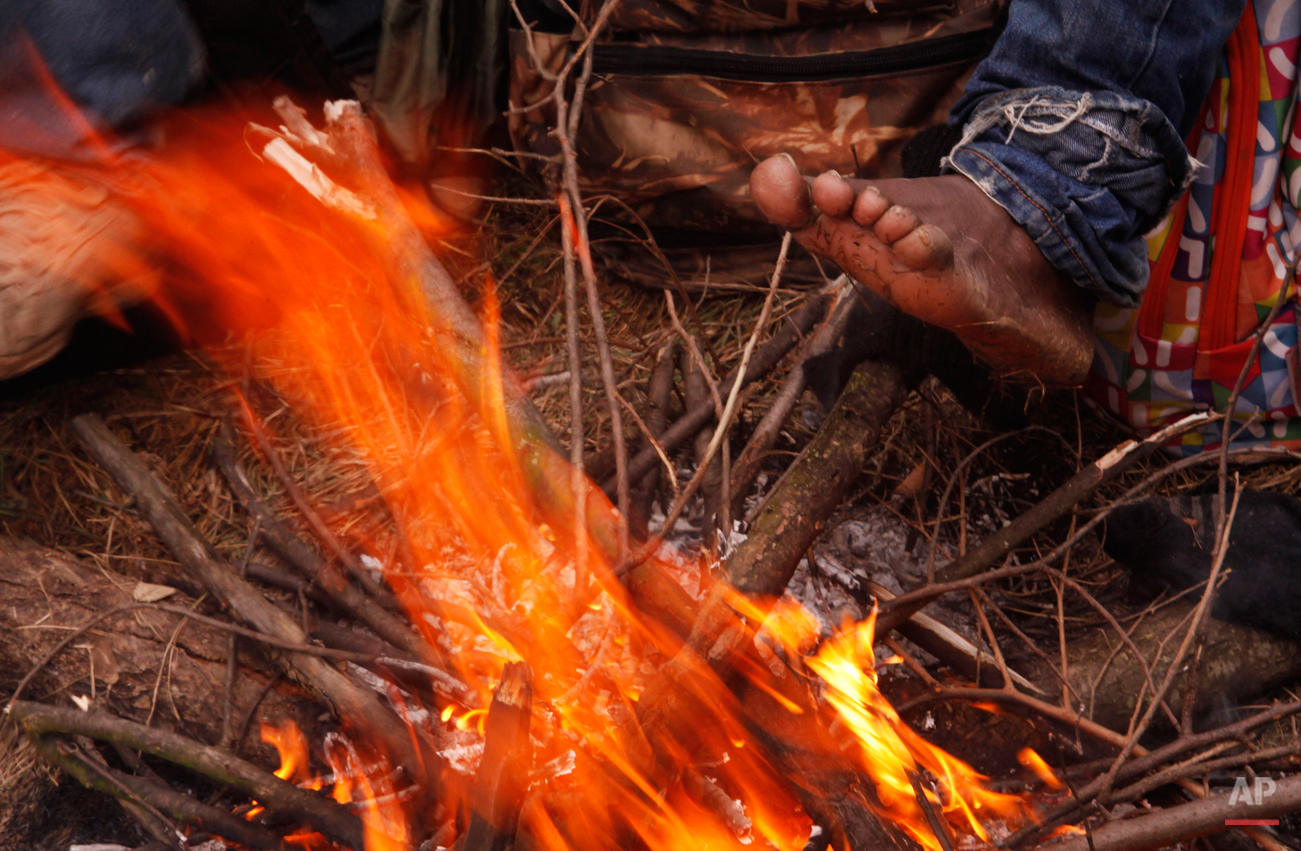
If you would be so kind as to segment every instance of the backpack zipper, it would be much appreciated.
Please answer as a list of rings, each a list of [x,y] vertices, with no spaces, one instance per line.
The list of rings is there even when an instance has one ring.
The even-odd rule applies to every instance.
[[[802,56],[767,56],[659,45],[640,46],[628,43],[595,44],[593,56],[593,73],[600,75],[656,76],[695,75],[723,79],[757,82],[804,82],[903,73],[959,62],[974,61],[989,52],[996,38],[996,28],[987,28],[866,51],[839,52]]]

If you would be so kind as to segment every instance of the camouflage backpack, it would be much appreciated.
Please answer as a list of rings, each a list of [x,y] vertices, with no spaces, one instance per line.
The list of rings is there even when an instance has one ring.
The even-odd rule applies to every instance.
[[[623,0],[610,17],[607,35],[595,46],[592,77],[576,142],[585,194],[615,196],[663,234],[707,234],[712,283],[763,278],[763,260],[779,237],[748,200],[748,175],[755,163],[778,152],[791,153],[806,174],[835,169],[845,176],[903,177],[899,152],[920,128],[942,123],[970,74],[995,41],[1004,0]],[[572,49],[573,34],[532,32],[532,52],[525,32],[516,28],[510,34],[510,130],[517,149],[550,154],[558,148],[548,133],[554,122],[549,83],[535,69],[536,60],[557,71]],[[704,250],[681,252],[687,279],[694,265],[703,276]],[[620,262],[620,270],[636,278],[636,263]],[[663,266],[648,270],[650,279],[663,282]],[[727,238],[751,245],[727,247]]]

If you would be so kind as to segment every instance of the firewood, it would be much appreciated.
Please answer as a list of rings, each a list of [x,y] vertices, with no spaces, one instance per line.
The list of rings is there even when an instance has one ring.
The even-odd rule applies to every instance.
[[[678,343],[674,338],[661,349],[647,389],[649,407],[646,422],[651,438],[658,440],[667,427],[676,366]],[[649,472],[634,491],[634,509],[637,520],[643,524],[650,513],[652,504],[662,482],[662,467],[657,465]],[[640,533],[646,533],[644,527]]]
[[[1070,512],[1099,488],[1182,433],[1204,425],[1215,418],[1215,414],[1194,414],[1180,420],[1140,441],[1127,441],[1100,458],[1088,464],[1069,480],[1009,524],[983,540],[979,545],[937,572],[935,586],[959,582],[988,570],[997,564],[1012,551],[1051,523]],[[941,589],[936,587],[918,589],[917,593],[904,594],[883,607],[877,621],[878,634],[893,629],[929,602]],[[1057,549],[1064,551],[1065,545]]]
[[[794,348],[823,316],[831,300],[829,296],[820,295],[813,298],[788,318],[767,342],[756,350],[741,380],[743,387],[761,378],[774,368],[789,351]],[[665,450],[672,450],[691,438],[713,419],[716,412],[711,399],[689,409],[663,433],[660,442]],[[635,483],[661,463],[653,447],[647,446],[629,460],[628,471],[629,482]],[[737,380],[736,373],[729,373],[719,384],[719,393],[725,397]],[[605,464],[612,465],[601,458],[593,461],[589,468],[595,478],[605,468]],[[608,493],[614,489],[615,481],[606,478],[601,487]]]
[[[838,508],[852,486],[887,421],[903,401],[905,390],[901,371],[893,365],[865,362],[855,370],[850,382],[809,446],[801,453],[759,513],[745,540],[725,562],[724,568],[732,586],[756,599],[781,595],[799,563],[831,514]]]
[[[58,766],[86,786],[119,798],[134,806],[143,807],[156,817],[168,816],[200,830],[210,831],[256,851],[281,851],[283,845],[280,837],[271,831],[146,778],[127,774],[98,764],[81,752],[80,748],[62,737],[50,735],[35,740],[36,749],[51,763]],[[182,849],[186,847],[182,837],[176,836],[171,847]]]
[[[504,851],[514,839],[532,760],[532,744],[529,734],[532,703],[532,672],[523,662],[507,664],[488,710],[484,752],[477,775],[472,815],[462,851]]]
[[[26,543],[0,538],[0,595],[6,603],[0,610],[0,688],[6,700],[23,677],[74,629],[100,617],[97,624],[35,672],[24,693],[28,699],[43,699],[53,692],[94,698],[95,707],[124,718],[214,742],[219,740],[222,724],[225,635],[212,627],[136,604],[131,586],[69,556]],[[270,691],[260,702],[257,719],[294,719],[308,729],[320,708],[309,701],[296,699],[291,688]],[[241,713],[251,710],[272,673],[247,657],[235,686],[235,705]],[[185,608],[195,601],[179,591],[166,599]],[[254,734],[254,742],[234,742],[236,750],[262,747]],[[169,676],[159,685],[164,664]],[[106,618],[103,614],[119,609],[124,612]]]
[[[418,635],[376,601],[353,586],[340,571],[316,555],[314,551],[289,531],[264,502],[254,493],[237,461],[229,427],[224,427],[212,443],[211,455],[226,478],[233,492],[249,513],[260,521],[263,535],[270,546],[304,574],[305,578],[324,591],[348,614],[371,627],[384,639],[410,653],[428,657],[429,649]]]
[[[804,361],[811,357],[826,353],[843,333],[850,314],[849,308],[854,295],[853,287],[845,287],[834,299],[826,318],[799,351],[797,358],[764,416],[755,428],[749,442],[733,464],[731,490],[734,517],[742,515],[742,507],[751,487],[758,476],[765,456],[776,442],[791,412],[804,394],[807,384]]]

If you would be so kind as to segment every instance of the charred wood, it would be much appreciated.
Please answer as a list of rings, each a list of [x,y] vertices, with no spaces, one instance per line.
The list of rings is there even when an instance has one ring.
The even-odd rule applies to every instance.
[[[532,672],[523,662],[507,664],[488,710],[485,734],[485,747],[477,777],[472,815],[462,851],[504,851],[513,841],[528,784],[528,776],[532,761],[532,744],[529,734],[532,704]]]

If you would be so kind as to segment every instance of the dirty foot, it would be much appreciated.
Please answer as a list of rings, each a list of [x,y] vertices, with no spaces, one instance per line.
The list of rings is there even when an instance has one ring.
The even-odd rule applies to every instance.
[[[1093,350],[1089,296],[1051,266],[1025,231],[995,202],[964,176],[851,182],[831,171],[808,183],[787,155],[766,159],[752,172],[751,194],[765,217],[790,230],[804,247],[833,259],[842,270],[910,315],[953,331],[976,355],[999,374],[1022,381],[1064,386],[1078,385],[1088,372]]]

